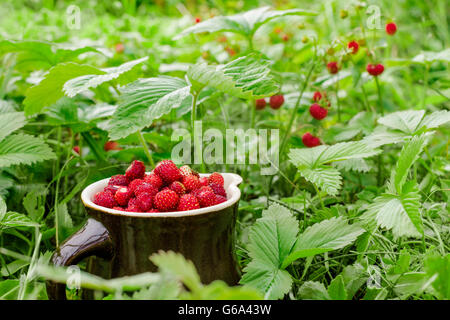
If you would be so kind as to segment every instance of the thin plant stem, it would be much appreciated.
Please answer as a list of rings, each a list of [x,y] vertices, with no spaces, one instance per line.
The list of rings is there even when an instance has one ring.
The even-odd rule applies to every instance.
[[[425,107],[426,95],[428,83],[428,75],[429,71],[429,67],[428,63],[425,67],[425,69],[423,81],[423,93],[421,106],[423,110]]]
[[[379,104],[379,110],[382,116],[384,115],[384,112],[382,98],[381,87],[379,83],[378,77],[376,76],[375,75],[375,80],[377,89]]]
[[[141,131],[139,130],[137,131],[138,139],[139,139],[142,146],[147,157],[152,168],[156,167],[155,166],[155,164],[149,149],[147,144],[145,140]]]
[[[290,119],[285,131],[282,141],[280,149],[280,155],[283,155],[283,152],[285,147],[293,124],[297,114],[298,109],[300,105],[300,102],[306,89],[311,75],[313,70],[314,70],[315,62],[313,62],[309,70],[301,91],[300,94],[297,99],[295,106],[292,111]]]
[[[338,119],[339,123],[341,121],[341,117],[340,106],[338,93],[339,91],[339,80],[338,75],[336,75],[337,79],[336,84],[336,97],[337,109]]]

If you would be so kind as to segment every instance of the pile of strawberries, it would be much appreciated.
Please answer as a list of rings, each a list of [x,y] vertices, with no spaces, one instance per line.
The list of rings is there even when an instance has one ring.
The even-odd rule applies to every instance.
[[[216,205],[227,200],[227,196],[224,186],[224,180],[221,174],[216,172],[207,177],[202,177],[187,165],[178,168],[172,160],[164,160],[158,163],[154,170],[149,174],[145,173],[145,166],[143,162],[136,160],[128,167],[124,175],[118,175],[112,176],[104,190],[94,194],[93,202],[97,205],[122,211],[133,212],[162,212],[185,211]]]

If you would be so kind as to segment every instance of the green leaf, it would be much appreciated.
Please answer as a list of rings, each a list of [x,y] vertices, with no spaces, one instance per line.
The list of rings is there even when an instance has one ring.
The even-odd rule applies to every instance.
[[[419,126],[418,129],[420,129],[425,126],[425,127],[429,129],[432,128],[436,128],[440,126],[449,122],[450,122],[450,111],[446,110],[439,110],[441,111],[436,111],[424,117]]]
[[[183,80],[178,78],[161,76],[157,78],[140,79],[132,83],[121,90],[122,94],[119,101],[119,105],[114,114],[108,126],[109,134],[112,140],[123,138],[151,124],[155,120],[168,113],[173,109],[180,107],[186,98],[190,98],[190,86]]]
[[[314,281],[308,281],[304,283],[303,283],[298,292],[299,296],[299,298],[306,300],[329,300],[331,299],[325,287],[322,283]]]
[[[10,112],[8,113],[0,113],[0,142],[7,136],[13,132],[23,127],[26,123],[27,122],[23,112]]]
[[[1,221],[6,213],[7,208],[5,200],[4,201],[3,197],[0,197],[0,219]]]
[[[411,60],[412,62],[423,63],[431,63],[436,61],[440,61],[449,63],[450,61],[450,48],[437,52],[429,51],[424,51],[417,55]]]
[[[398,194],[401,194],[402,189],[407,177],[409,170],[414,163],[418,158],[423,149],[427,142],[425,134],[418,136],[414,136],[411,141],[404,145],[400,153],[395,170],[394,179],[394,184],[396,188]]]
[[[275,204],[263,211],[262,217],[257,220],[250,230],[248,250],[251,261],[244,269],[245,273],[241,280],[241,284],[246,284],[259,290],[269,299],[277,299],[281,298],[290,290],[292,283],[291,277],[287,271],[283,270],[282,263],[289,254],[294,243],[298,232],[298,222],[287,209],[279,205]]]
[[[341,187],[342,183],[342,178],[339,171],[332,167],[328,166],[322,166],[311,169],[304,167],[299,167],[299,171],[302,176],[308,181],[319,187],[323,191],[330,195],[337,195],[338,191]]]
[[[361,218],[364,221],[370,224],[374,220],[378,226],[392,231],[395,237],[400,237],[404,236],[408,237],[420,237],[423,233],[423,227],[419,209],[420,207],[420,197],[416,185],[409,184],[407,189],[403,191],[401,195],[384,194],[374,199],[374,202],[367,207],[367,210]]]
[[[45,78],[38,84],[28,89],[26,93],[26,97],[24,101],[25,113],[28,116],[41,112],[43,108],[47,107],[57,102],[61,98],[63,97],[63,92],[62,90],[65,83],[69,80],[87,74],[102,74],[103,72],[96,68],[86,65],[81,65],[69,62],[70,63],[63,63],[51,68]]]
[[[64,93],[69,97],[73,97],[78,94],[91,88],[95,88],[101,84],[116,79],[121,75],[129,71],[137,65],[142,63],[148,60],[148,56],[143,58],[127,62],[117,67],[106,68],[99,70],[103,73],[96,72],[93,74],[88,74],[84,75],[71,79],[64,84],[63,89]]]
[[[56,156],[49,146],[40,139],[31,135],[21,134],[7,136],[3,141],[0,142],[0,167],[8,167],[12,165],[24,164],[29,165],[38,162],[57,158]]]
[[[341,186],[341,182],[342,178],[338,170],[330,166],[325,165],[333,162],[363,158],[373,156],[381,151],[370,147],[364,142],[358,141],[356,142],[346,142],[340,143],[330,146],[321,145],[313,148],[291,149],[288,155],[290,160],[298,169],[300,174],[307,180],[311,182],[326,192],[331,195],[336,195]]]
[[[339,275],[336,277],[331,281],[327,291],[329,295],[332,300],[347,300],[347,294],[343,278],[341,275]]]
[[[364,233],[364,229],[355,224],[351,225],[342,217],[337,218],[333,217],[332,219],[324,220],[309,227],[301,234],[299,235],[289,256],[287,256],[283,262],[282,266],[285,267],[287,266],[297,259],[312,256],[334,250],[340,249],[354,242],[358,236]]]
[[[158,253],[154,254],[149,259],[158,267],[160,271],[168,273],[174,276],[183,282],[189,289],[194,291],[199,289],[201,287],[201,283],[200,278],[192,261],[186,260],[181,254],[170,251],[165,252],[160,250]]]
[[[260,98],[273,95],[279,91],[279,87],[270,74],[269,61],[262,58],[262,54],[253,53],[246,56],[238,58],[224,65],[214,66],[203,63],[192,66],[188,69],[187,75],[189,79],[193,84],[196,91],[206,86],[213,87],[225,93],[242,98]]]
[[[260,26],[276,18],[291,15],[297,15],[312,16],[317,15],[317,13],[310,11],[298,9],[294,9],[281,11],[271,10],[270,7],[262,7],[242,13],[230,16],[221,16],[206,20],[188,28],[174,38],[175,40],[190,34],[200,33],[227,32],[239,33],[248,36],[253,35]]]
[[[337,169],[342,170],[360,172],[368,172],[373,169],[372,167],[366,160],[362,159],[347,159],[349,160],[345,160],[337,162],[334,165]]]
[[[429,278],[435,277],[435,279],[432,283],[432,287],[435,289],[438,294],[439,299],[443,299],[448,300],[450,299],[450,254],[446,254],[445,256],[431,255],[427,256],[425,260],[425,269],[427,274]]]
[[[408,134],[413,134],[417,129],[419,124],[423,118],[425,114],[424,110],[409,110],[403,111],[395,112],[378,119],[378,123],[383,125],[392,129],[396,129]]]
[[[91,52],[101,53],[95,48],[89,46],[83,47],[65,47],[59,44],[54,44],[46,42],[29,40],[16,41],[12,40],[2,40],[0,43],[0,56],[6,53],[11,52],[18,54],[16,64],[16,68],[23,70],[28,70],[47,69],[59,63],[70,61],[82,53]]]
[[[24,214],[13,212],[6,212],[4,215],[0,216],[0,230],[5,229],[17,227],[36,227],[40,225],[34,222]]]
[[[401,274],[405,273],[409,271],[409,268],[411,256],[408,252],[407,249],[402,249],[400,252],[400,254],[396,263],[393,270],[395,274]]]

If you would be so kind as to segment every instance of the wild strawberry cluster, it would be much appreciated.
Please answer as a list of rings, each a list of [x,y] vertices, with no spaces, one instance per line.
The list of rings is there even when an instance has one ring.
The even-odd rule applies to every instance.
[[[178,168],[172,160],[164,160],[158,163],[154,170],[150,174],[145,173],[145,166],[143,162],[136,160],[128,167],[124,175],[118,175],[112,176],[104,190],[94,195],[93,202],[100,206],[128,212],[162,212],[185,211],[216,205],[227,200],[227,194],[224,188],[224,179],[221,174],[216,172],[207,177],[202,177],[187,165]]]

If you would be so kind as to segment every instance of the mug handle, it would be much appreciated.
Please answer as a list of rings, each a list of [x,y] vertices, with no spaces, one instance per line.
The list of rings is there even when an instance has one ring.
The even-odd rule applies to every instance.
[[[95,255],[107,259],[111,259],[113,255],[113,244],[109,232],[102,223],[90,217],[81,229],[65,240],[55,252],[51,259],[52,263],[56,266],[67,266],[76,264],[84,258]],[[56,283],[52,281],[47,281],[46,284],[49,298],[55,300],[66,300],[65,284]]]

